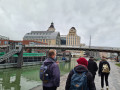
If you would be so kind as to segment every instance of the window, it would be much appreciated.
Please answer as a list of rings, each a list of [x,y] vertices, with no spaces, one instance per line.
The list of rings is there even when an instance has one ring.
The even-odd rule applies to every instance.
[[[21,41],[20,43],[19,41],[18,45],[22,45]]]
[[[29,42],[29,45],[34,45],[36,43],[32,42]]]
[[[44,38],[43,41],[44,42],[45,42]]]
[[[4,41],[4,44],[7,45],[8,43],[8,41]]]

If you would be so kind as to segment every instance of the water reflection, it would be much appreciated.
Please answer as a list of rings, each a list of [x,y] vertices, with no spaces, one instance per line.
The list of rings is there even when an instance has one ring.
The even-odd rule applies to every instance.
[[[36,86],[41,84],[41,82],[39,78],[39,73],[40,65],[35,66],[24,67],[21,69],[13,69],[15,68],[9,69],[1,69],[0,72],[0,90],[28,90]],[[76,64],[76,62],[72,60],[70,63],[68,61],[67,63],[65,62],[60,63],[59,66],[61,71],[61,75],[65,75],[64,74],[69,72]]]
[[[2,87],[0,89],[2,90],[6,89],[4,90],[12,90],[10,89],[14,88],[14,90],[21,90],[20,81],[21,75],[21,71],[18,72],[17,71],[14,78],[16,79],[13,80],[12,74],[8,72],[2,72],[4,73],[0,72],[0,80],[1,78],[0,83]]]

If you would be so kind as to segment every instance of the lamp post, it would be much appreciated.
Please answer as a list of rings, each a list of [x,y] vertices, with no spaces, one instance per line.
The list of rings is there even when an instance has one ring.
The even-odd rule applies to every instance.
[[[90,34],[89,46],[89,50],[90,50],[91,46],[91,36]],[[89,51],[89,56],[91,55],[91,51]]]

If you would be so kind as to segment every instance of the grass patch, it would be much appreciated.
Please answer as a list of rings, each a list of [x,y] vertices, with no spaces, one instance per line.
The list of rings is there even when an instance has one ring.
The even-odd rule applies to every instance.
[[[120,63],[118,64],[119,63],[115,64],[120,67]]]

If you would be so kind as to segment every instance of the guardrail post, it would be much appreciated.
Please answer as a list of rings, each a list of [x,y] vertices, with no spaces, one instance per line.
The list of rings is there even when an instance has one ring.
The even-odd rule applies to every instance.
[[[69,61],[71,61],[71,53],[69,51]]]

